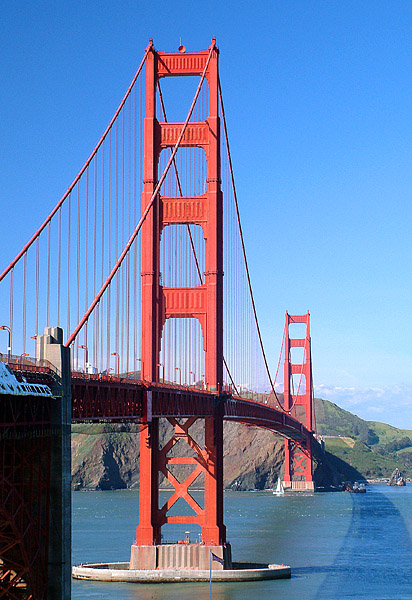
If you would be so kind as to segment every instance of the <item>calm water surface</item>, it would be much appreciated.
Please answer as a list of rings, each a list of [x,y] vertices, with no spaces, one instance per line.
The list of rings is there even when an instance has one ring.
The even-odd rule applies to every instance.
[[[213,584],[212,593],[213,600],[239,600],[248,598],[302,600],[334,599],[395,600],[412,599],[412,484],[404,488],[391,488],[385,485],[370,486],[366,494],[322,493],[311,495],[287,495],[278,498],[267,492],[226,492],[225,497],[225,518],[228,538],[232,545],[234,560],[289,564],[292,568],[292,579],[263,582]],[[138,519],[138,491],[114,491],[110,492],[77,492],[73,494],[73,563],[128,561]],[[165,584],[138,584],[73,581],[72,599],[159,600],[174,598],[181,600],[209,600],[209,583]],[[182,533],[171,526],[166,535],[168,539],[179,539]]]

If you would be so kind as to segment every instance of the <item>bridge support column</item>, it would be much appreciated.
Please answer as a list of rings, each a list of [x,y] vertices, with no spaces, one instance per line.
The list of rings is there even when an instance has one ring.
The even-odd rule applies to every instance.
[[[202,529],[202,539],[205,544],[211,545],[216,544],[220,545],[226,543],[226,529],[223,522],[223,419],[219,418],[207,418],[205,421],[205,447],[207,458],[207,464],[208,468],[205,472],[205,520]]]
[[[191,546],[192,550],[176,550],[176,567],[197,568],[208,568],[209,555],[204,548],[213,548],[213,552],[224,559],[226,569],[231,563],[230,545],[226,543],[226,529],[223,522],[223,419],[218,416],[204,419],[204,444],[202,448],[189,429],[199,420],[194,417],[186,419],[168,418],[169,423],[173,426],[173,434],[165,442],[162,448],[159,447],[159,420],[142,426],[141,435],[141,466],[140,521],[136,531],[136,544],[132,546],[131,552],[130,569],[143,569],[171,568],[171,550],[165,554],[159,549],[161,545],[161,527],[167,523],[195,524],[201,526],[201,542],[189,544],[188,540],[181,540],[180,544]],[[159,474],[164,476],[167,482],[172,486],[173,492],[169,499],[159,508]],[[168,515],[169,511],[179,499],[183,499],[194,514],[190,516]],[[204,476],[203,508],[193,495],[191,488],[196,482],[200,475]],[[192,469],[185,479],[177,478],[173,471],[173,465],[190,465]],[[181,450],[178,454],[173,450],[182,439],[187,445],[186,450],[180,446]],[[200,546],[200,549],[193,550],[193,546]],[[188,455],[189,447],[193,456]],[[215,568],[222,567],[218,562]],[[189,561],[184,566],[184,560]],[[200,562],[196,563],[195,556]]]
[[[312,432],[313,397],[311,351],[310,328],[310,317],[309,312],[304,315],[293,316],[286,313],[285,334],[284,390],[284,408],[291,412],[292,416],[304,424],[308,430]],[[312,444],[310,438],[299,444],[285,439],[285,451],[284,488],[299,491],[314,491],[312,456]],[[290,336],[290,324],[301,323],[306,325],[305,336],[299,338]],[[302,348],[301,361],[297,360],[292,356],[293,348]]]
[[[179,140],[180,148],[198,147],[204,150],[207,163],[206,189],[201,196],[189,197],[183,195],[182,188],[178,197],[158,195],[142,227],[142,337],[141,360],[144,380],[154,382],[159,382],[159,356],[164,325],[167,319],[198,319],[203,335],[204,363],[204,376],[208,390],[216,394],[215,412],[204,419],[203,444],[196,441],[190,429],[197,421],[196,417],[182,418],[177,413],[168,419],[173,428],[173,434],[163,447],[159,449],[159,429],[155,419],[141,427],[140,519],[136,534],[136,545],[132,546],[130,568],[163,568],[170,564],[160,550],[161,528],[165,523],[195,524],[201,527],[202,544],[198,544],[199,564],[208,564],[209,555],[204,549],[213,546],[215,554],[224,557],[226,568],[231,561],[223,521],[223,420],[219,412],[218,398],[223,386],[223,200],[221,188],[220,143],[220,127],[218,97],[218,51],[214,38],[208,51],[193,53],[171,53],[157,52],[151,44],[146,63],[146,113],[144,131],[144,184],[142,200],[142,211],[147,208],[159,179],[158,164],[162,150],[172,150]],[[204,242],[204,273],[199,272],[199,284],[182,287],[162,286],[160,274],[160,239],[166,226],[174,227],[178,225],[197,225],[202,227]],[[156,91],[162,77],[174,76],[201,76],[205,73],[209,89],[209,113],[205,121],[190,122],[181,138],[183,123],[159,122],[156,117]],[[159,508],[159,473],[163,474],[173,490],[172,497]],[[189,488],[202,475],[204,479],[204,507],[196,501]],[[182,498],[189,506],[193,514],[170,515],[169,510]],[[175,475],[173,465],[185,465],[193,471],[183,480]],[[176,455],[177,444],[183,440],[188,444],[191,454]],[[190,568],[196,568],[189,552],[184,554]],[[176,550],[176,566],[183,567],[181,553]],[[183,344],[176,352],[191,351]]]
[[[58,328],[46,328],[45,335],[38,337],[38,357],[52,364],[43,363],[43,372],[36,373],[26,370],[23,362],[0,369],[0,378],[9,378],[11,392],[6,392],[3,387],[0,397],[0,462],[2,466],[0,474],[0,596],[10,598],[24,597],[69,600],[71,596],[71,512],[70,433],[71,411],[70,360],[69,350],[63,347],[63,331]],[[57,374],[46,366],[56,366]],[[26,384],[21,384],[22,377],[28,378]],[[24,394],[18,387],[24,385]]]
[[[52,403],[51,418],[52,431],[51,440],[50,504],[50,514],[51,524],[49,536],[48,597],[63,600],[71,598],[71,449],[70,445],[71,431],[71,380],[70,349],[63,346],[63,330],[59,327],[46,327],[44,335],[37,336],[37,357],[48,361],[59,371],[61,379],[61,387]]]
[[[140,439],[140,483],[139,512],[140,517],[138,526],[136,532],[136,544],[144,546],[161,543],[161,525],[159,521],[158,500],[159,487],[158,483],[159,477],[159,419],[155,419],[150,423],[146,423],[141,426]]]

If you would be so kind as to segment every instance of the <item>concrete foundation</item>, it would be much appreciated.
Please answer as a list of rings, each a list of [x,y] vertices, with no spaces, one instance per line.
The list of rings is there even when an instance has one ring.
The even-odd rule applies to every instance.
[[[291,492],[315,492],[315,481],[283,481],[283,488]]]
[[[86,580],[140,583],[173,583],[210,581],[210,569],[167,569],[145,570],[130,569],[129,563],[103,563],[77,566],[73,567],[72,572],[73,578]],[[211,576],[213,582],[236,582],[291,578],[291,566],[273,564],[233,563],[233,569],[212,570]]]
[[[182,544],[142,545],[132,545],[131,552],[130,569],[137,570],[176,569],[204,570],[210,568],[210,554],[211,552],[220,558],[224,561],[223,565],[217,561],[212,560],[212,570],[226,570],[232,568],[232,564],[231,547],[229,543],[217,546],[206,545],[197,543],[184,543]]]
[[[297,480],[299,481],[295,481],[289,482],[283,481],[283,485],[284,489],[289,491],[310,492],[315,492],[315,485],[313,481]]]

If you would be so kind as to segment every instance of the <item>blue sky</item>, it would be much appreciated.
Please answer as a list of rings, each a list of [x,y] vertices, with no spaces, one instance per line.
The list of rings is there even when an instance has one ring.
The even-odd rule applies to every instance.
[[[311,311],[314,379],[319,394],[364,417],[412,429],[411,259],[412,121],[412,5],[408,2],[293,1],[283,2],[153,2],[75,1],[35,2],[3,0],[0,9],[0,27],[2,39],[1,150],[2,264],[13,258],[77,174],[110,119],[139,64],[150,36],[159,50],[174,51],[182,40],[188,50],[207,49],[214,34],[221,52],[221,75],[241,212],[254,289],[267,352],[275,370],[280,349],[285,309],[292,313]]]

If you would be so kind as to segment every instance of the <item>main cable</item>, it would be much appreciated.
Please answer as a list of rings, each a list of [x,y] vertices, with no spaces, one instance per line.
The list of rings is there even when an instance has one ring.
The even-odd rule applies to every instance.
[[[83,167],[58,203],[43,223],[26,244],[16,257],[3,272],[0,276],[0,283],[11,270],[39,236],[69,196],[97,153],[127,100],[140,73],[144,65],[149,52],[153,47],[153,43],[151,39],[148,46],[146,49],[144,56],[134,77],[126,93],[112,119],[89,157]]]
[[[139,222],[108,277],[80,322],[68,339],[65,345],[66,347],[70,346],[80,331],[89,318],[91,314],[118,271],[125,257],[128,253],[142,226],[148,214],[151,209],[158,194],[181,143],[186,130],[195,105],[200,92],[213,51],[215,47],[215,42],[213,41],[210,47],[208,57],[197,89],[187,116],[167,164],[160,179],[157,184]]]
[[[253,293],[250,276],[241,224],[236,190],[228,137],[226,121],[221,88],[220,79],[219,77],[218,84],[218,90],[223,122],[226,145],[233,191],[235,206],[240,237],[246,273],[252,306],[260,345],[265,365],[266,370],[273,393],[279,405],[286,414],[287,412],[281,404],[277,395],[270,372],[261,334]]]

